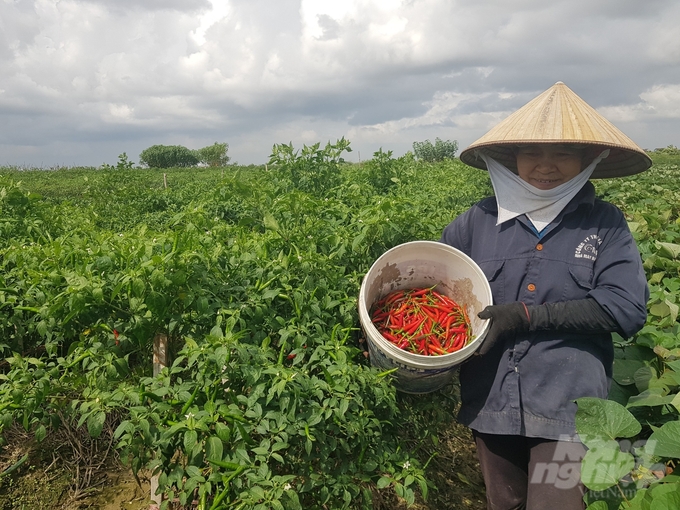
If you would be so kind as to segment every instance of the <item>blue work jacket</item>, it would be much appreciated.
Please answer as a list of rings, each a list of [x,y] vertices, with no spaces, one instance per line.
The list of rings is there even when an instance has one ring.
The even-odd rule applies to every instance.
[[[539,234],[524,215],[497,226],[497,207],[495,197],[484,199],[459,216],[444,229],[441,241],[466,253],[481,267],[489,281],[495,305],[521,300],[529,306],[592,297],[618,322],[621,336],[630,337],[642,328],[646,320],[649,291],[639,252],[622,213],[616,206],[595,198],[594,186],[588,181],[556,219]],[[461,405],[458,420],[481,433],[507,434],[556,439],[575,438],[575,399],[585,396],[607,398],[613,362],[613,345],[610,334],[582,334],[557,331],[536,331],[519,336],[515,341],[499,342],[485,356],[472,356],[460,367]]]

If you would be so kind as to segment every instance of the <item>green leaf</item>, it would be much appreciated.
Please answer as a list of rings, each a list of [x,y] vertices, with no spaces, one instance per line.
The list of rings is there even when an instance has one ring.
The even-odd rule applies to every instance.
[[[381,477],[377,482],[377,488],[380,489],[384,488],[392,484],[392,479],[388,477]]]
[[[421,478],[418,478],[417,481],[418,484],[422,494],[423,500],[427,501],[428,493],[428,489],[427,482]],[[470,485],[469,483],[468,481],[468,485]]]
[[[98,302],[100,303],[104,301],[104,297],[102,288],[98,287],[97,287],[92,290],[93,299]]]
[[[160,292],[153,291],[146,297],[145,303],[150,311],[155,314],[161,316],[165,312],[166,302],[166,298]]]
[[[263,220],[265,228],[277,232],[281,229],[278,223],[272,214],[268,212],[269,213],[265,213]]]
[[[183,442],[185,452],[189,452],[193,449],[197,442],[197,432],[194,430],[187,430],[184,435]]]
[[[132,294],[136,297],[141,297],[144,293],[145,289],[145,285],[143,280],[137,278],[133,280],[132,285]]]
[[[651,434],[645,445],[645,452],[661,457],[676,458],[680,458],[680,421],[672,421],[666,423]]]
[[[620,404],[626,406],[631,396],[637,394],[637,389],[632,385],[623,386],[616,382],[617,381],[612,381],[609,393],[607,398]]]
[[[99,411],[90,415],[87,420],[87,427],[89,435],[93,438],[100,437],[106,418],[106,413],[103,411]]]
[[[585,486],[594,491],[603,491],[615,485],[634,468],[635,460],[633,456],[629,453],[619,451],[618,444],[615,446],[605,446],[593,448],[587,451],[582,462],[581,478]]]
[[[289,444],[285,442],[276,442],[272,445],[271,449],[272,453],[289,447]]]
[[[656,242],[659,249],[658,253],[662,256],[668,258],[673,259],[677,259],[680,255],[680,245],[678,244],[662,242]]]
[[[45,426],[41,424],[36,428],[35,433],[36,440],[41,443],[45,438],[47,434],[46,428]]]
[[[655,386],[655,383],[658,378],[656,371],[652,367],[644,366],[636,371],[634,375],[635,384],[638,389],[638,391],[643,392],[651,387]]]
[[[678,488],[676,487],[674,492],[668,492],[661,495],[657,497],[655,492],[654,497],[648,510],[663,510],[676,509],[680,508],[680,493]]]
[[[258,499],[264,499],[265,497],[265,493],[263,489],[258,486],[254,486],[250,488],[250,492]]]
[[[589,448],[617,438],[626,437],[633,437],[641,431],[641,425],[627,409],[617,402],[589,397],[585,397],[576,400],[578,407],[576,414],[576,429],[581,439]]]
[[[207,439],[205,446],[206,450],[206,458],[209,460],[222,460],[223,454],[223,444],[220,438],[215,436],[212,436]]]
[[[225,442],[229,442],[231,435],[231,427],[221,422],[217,422],[215,425],[215,432],[219,439]]]
[[[122,421],[118,426],[114,432],[114,436],[112,436],[116,439],[119,439],[132,425],[129,421]]]
[[[662,302],[658,302],[650,306],[649,311],[651,315],[661,318],[671,316],[671,311],[666,301]]]
[[[626,385],[634,384],[635,381],[634,376],[637,370],[645,366],[643,361],[631,359],[615,359],[613,366],[613,379],[618,383],[625,386]]]
[[[269,301],[276,297],[281,291],[280,289],[276,288],[274,289],[269,289],[263,292],[262,296],[262,300]]]
[[[190,465],[186,467],[186,474],[190,477],[201,477],[201,470],[196,466]]]
[[[378,465],[375,461],[371,460],[369,460],[364,463],[364,470],[368,472],[375,471],[373,470],[377,469]]]
[[[161,436],[161,440],[166,440],[170,438],[176,434],[179,431],[187,427],[185,422],[180,422],[173,425],[168,429],[162,432]]]
[[[664,301],[669,308],[671,322],[674,323],[676,322],[680,308],[675,303],[671,301],[667,299]]]
[[[606,502],[602,501],[596,501],[596,502],[588,506],[586,510],[608,510],[608,506]]]
[[[631,396],[626,407],[656,406],[670,404],[674,396],[670,395],[666,395],[666,391],[661,388],[651,388],[644,391],[637,395]]]

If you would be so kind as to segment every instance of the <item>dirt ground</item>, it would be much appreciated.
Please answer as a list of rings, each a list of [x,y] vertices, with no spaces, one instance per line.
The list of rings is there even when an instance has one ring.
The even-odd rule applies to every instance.
[[[137,483],[131,472],[120,463],[106,441],[93,442],[86,436],[73,434],[73,429],[48,437],[39,445],[32,436],[18,428],[5,432],[7,444],[0,449],[0,510],[78,510],[87,509],[110,510],[149,510],[149,480],[140,479],[141,485]]]
[[[86,509],[109,510],[149,510],[149,481],[142,481],[141,488],[136,482],[129,471],[122,466],[112,468],[99,474],[97,486],[77,494],[73,494],[71,474],[63,472],[59,474],[56,468],[52,468],[53,474],[46,473],[39,466],[29,466],[29,472],[21,474],[8,483],[4,480],[0,485],[0,509],[5,510],[82,510]]]
[[[140,486],[129,470],[113,457],[105,463],[87,466],[87,462],[76,465],[72,460],[59,453],[58,438],[49,439],[39,446],[27,434],[17,431],[9,435],[10,442],[0,450],[0,510],[148,510],[150,489],[148,479],[140,478]],[[419,501],[409,509],[414,510],[483,510],[485,506],[483,485],[470,433],[465,427],[454,424],[439,435],[439,443],[436,447],[437,455],[433,457],[428,467],[427,477],[436,485],[437,490],[430,490],[427,502]],[[406,510],[406,505],[387,491],[376,492],[375,510]],[[11,474],[4,471],[20,462],[28,453],[26,460]]]

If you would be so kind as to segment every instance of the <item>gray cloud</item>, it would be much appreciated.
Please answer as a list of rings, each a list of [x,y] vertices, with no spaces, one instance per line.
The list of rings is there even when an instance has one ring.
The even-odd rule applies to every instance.
[[[557,81],[562,81],[645,148],[679,143],[680,121],[680,6],[676,0],[535,1],[357,0],[326,2],[319,0],[115,0],[62,0],[58,3],[3,0],[0,11],[0,164],[111,164],[122,151],[134,156],[154,143],[181,144],[196,148],[219,141],[228,141],[232,158],[242,163],[265,163],[273,143],[313,143],[347,136],[364,159],[381,146],[399,155],[411,148],[412,141],[430,138],[457,139],[463,147],[482,135],[491,126]]]

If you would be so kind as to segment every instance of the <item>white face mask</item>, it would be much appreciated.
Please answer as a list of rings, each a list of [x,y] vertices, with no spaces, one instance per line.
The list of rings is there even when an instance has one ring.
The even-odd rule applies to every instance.
[[[560,185],[548,190],[542,190],[535,187],[523,180],[502,164],[480,151],[479,155],[486,163],[495,193],[498,209],[498,217],[497,226],[524,213],[539,233],[552,221],[553,221],[589,179],[598,163],[609,155],[609,149],[605,149],[588,166],[575,177]]]

